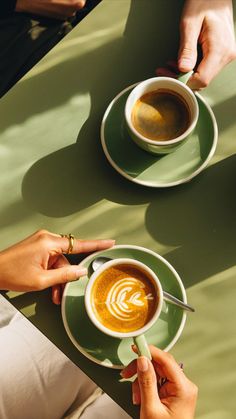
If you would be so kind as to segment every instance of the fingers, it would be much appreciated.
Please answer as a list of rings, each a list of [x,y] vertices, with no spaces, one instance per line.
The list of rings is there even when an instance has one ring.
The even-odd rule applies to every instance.
[[[170,354],[159,349],[151,345],[149,348],[152,356],[153,361],[156,363],[155,368],[159,375],[163,377],[163,376],[167,378],[169,382],[170,381],[176,383],[181,383],[184,377],[186,378],[177,362],[175,361],[174,357]]]
[[[159,398],[157,386],[157,381],[155,371],[153,366],[151,362],[146,357],[142,356],[137,359],[137,364],[138,382],[140,391],[141,399],[141,417],[151,417],[152,413],[155,412],[159,407],[161,410],[161,402]]]
[[[131,360],[130,364],[123,369],[120,374],[122,377],[123,378],[130,378],[134,376],[137,372],[137,361],[136,359],[132,361]]]
[[[140,405],[141,401],[141,396],[139,384],[137,377],[134,382],[132,384],[132,400],[134,405]]]
[[[59,285],[54,285],[52,288],[52,300],[55,305],[60,305],[61,301],[61,286]]]
[[[178,65],[179,71],[183,72],[187,72],[193,69],[196,64],[197,60],[197,46],[202,24],[202,19],[196,19],[194,20],[190,19],[182,19],[180,25],[180,44],[178,58]]]
[[[49,287],[60,284],[64,284],[68,282],[76,280],[82,276],[86,275],[87,273],[87,269],[85,268],[80,268],[76,265],[68,265],[70,266],[65,266],[60,268],[54,269],[49,270],[44,272],[43,277],[40,284],[40,289],[48,288]]]
[[[198,90],[207,87],[208,85],[211,81],[217,74],[227,63],[228,62],[223,62],[221,61],[221,57],[216,50],[208,53],[204,54],[203,58],[192,77],[191,78],[188,83],[189,87],[194,90]]]
[[[67,253],[70,245],[70,240],[66,237],[62,237],[58,234],[51,233],[45,230],[41,230],[33,234],[35,238],[40,241],[40,246],[48,250],[52,254]],[[85,240],[73,239],[73,248],[71,253],[75,254],[91,252],[102,250],[112,247],[115,243],[115,240],[106,239],[100,240]]]
[[[115,245],[115,240],[106,239],[104,240],[83,240],[75,239],[74,241],[72,253],[75,254],[83,253],[96,252],[94,251],[104,250],[111,247]],[[55,238],[57,245],[59,245],[62,253],[67,253],[69,245],[69,240],[65,237],[61,238],[57,237],[58,238]]]

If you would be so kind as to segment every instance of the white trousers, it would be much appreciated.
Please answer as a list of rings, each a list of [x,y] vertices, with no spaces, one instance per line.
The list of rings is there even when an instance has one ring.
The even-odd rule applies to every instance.
[[[10,304],[0,295],[0,419],[75,419],[79,418],[84,419],[111,419],[126,419],[131,417],[105,394],[101,395],[95,384],[56,347]]]

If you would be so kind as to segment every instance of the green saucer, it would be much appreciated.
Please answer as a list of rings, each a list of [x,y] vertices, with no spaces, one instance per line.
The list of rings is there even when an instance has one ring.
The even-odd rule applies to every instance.
[[[152,155],[138,147],[130,138],[125,126],[124,111],[125,104],[130,91],[135,85],[128,87],[115,97],[108,107],[103,118],[101,128],[101,139],[104,152],[111,165],[124,177],[136,183],[151,187],[169,187],[181,184],[189,181],[197,175],[207,166],[215,151],[217,143],[218,133],[217,125],[214,114],[209,106],[201,96],[197,92],[196,95],[199,106],[199,119],[195,130],[183,144],[173,152],[167,155],[158,156]]]
[[[81,265],[87,267],[89,272],[88,277],[84,277],[77,281],[68,283],[65,288],[62,301],[62,317],[64,326],[69,337],[78,350],[88,358],[98,364],[108,367],[121,369],[137,356],[131,350],[132,339],[128,338],[124,339],[117,339],[104,334],[97,329],[90,320],[87,315],[84,304],[84,294],[86,285],[91,274],[91,263],[97,255],[107,256],[113,258],[130,258],[138,260],[144,263],[152,269],[157,275],[162,285],[164,290],[181,299],[185,302],[187,302],[185,289],[179,276],[172,266],[162,257],[150,250],[140,247],[127,245],[120,245],[107,250],[92,254],[82,261]],[[184,327],[186,317],[186,313],[178,307],[164,302],[161,314],[155,325],[151,327],[145,335],[149,344],[153,344],[158,347],[167,351],[174,345],[180,336]]]

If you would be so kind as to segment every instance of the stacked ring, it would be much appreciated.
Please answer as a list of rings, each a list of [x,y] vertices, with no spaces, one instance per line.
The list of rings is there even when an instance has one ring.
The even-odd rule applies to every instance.
[[[61,237],[66,238],[67,238],[69,242],[68,249],[66,253],[69,254],[71,254],[73,250],[75,236],[70,233],[66,235],[62,234],[60,234]]]

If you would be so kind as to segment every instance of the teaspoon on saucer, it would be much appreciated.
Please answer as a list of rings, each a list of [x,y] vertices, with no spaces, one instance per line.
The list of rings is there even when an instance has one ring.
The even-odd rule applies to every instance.
[[[163,291],[163,296],[164,300],[168,302],[178,306],[182,308],[187,311],[194,312],[195,312],[195,309],[189,305],[180,300],[174,296],[165,291]],[[91,265],[91,266],[94,272],[95,271],[106,262],[107,262],[113,259],[110,258],[101,256],[94,259]]]

